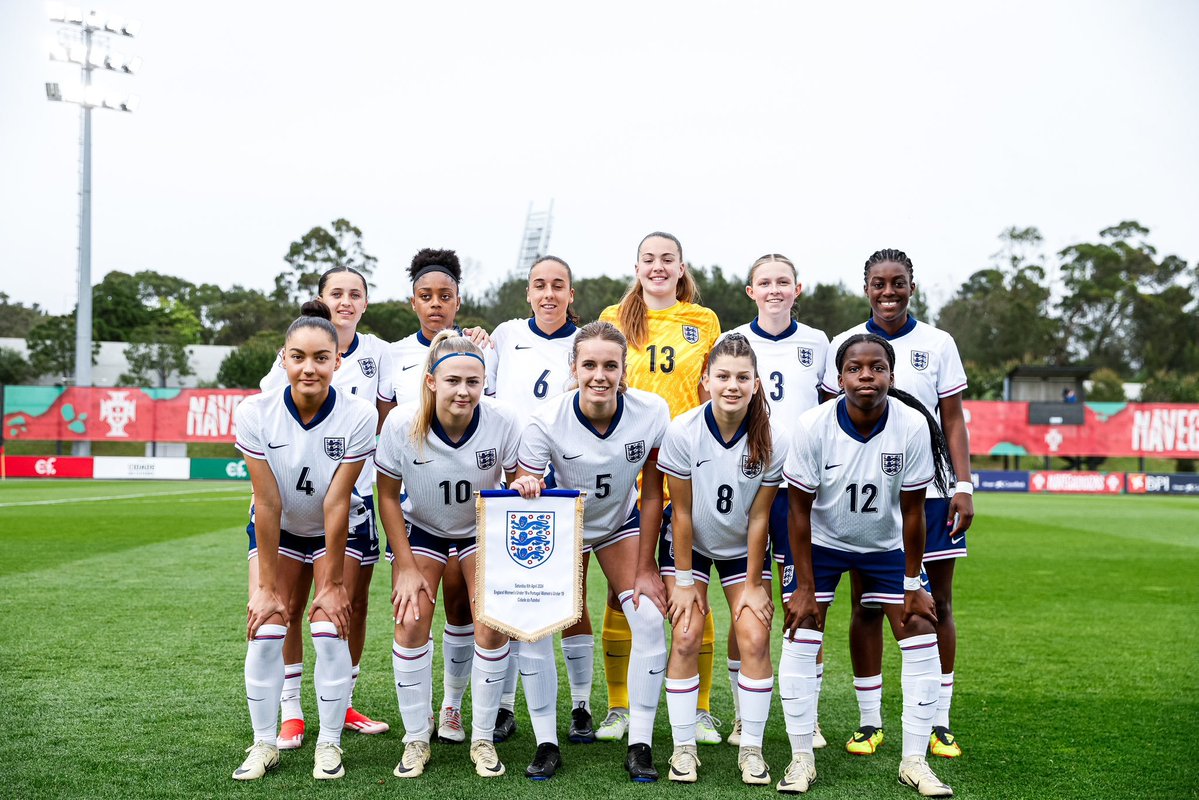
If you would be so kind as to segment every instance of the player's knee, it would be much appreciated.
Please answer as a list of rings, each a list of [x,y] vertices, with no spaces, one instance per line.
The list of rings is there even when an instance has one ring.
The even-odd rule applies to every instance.
[[[903,626],[905,637],[916,636],[930,634],[935,634],[935,628],[933,623],[924,617],[914,616]]]
[[[881,626],[885,615],[883,609],[879,605],[865,606],[860,603],[856,603],[852,606],[851,617],[851,626],[861,627]]]
[[[693,618],[690,625],[684,629],[685,624],[682,620],[674,627],[671,644],[671,652],[686,658],[697,657],[702,643],[703,633],[703,625]]]

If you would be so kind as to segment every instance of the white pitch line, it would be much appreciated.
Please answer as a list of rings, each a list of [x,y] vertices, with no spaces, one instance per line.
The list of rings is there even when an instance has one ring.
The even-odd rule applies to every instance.
[[[181,492],[157,492],[125,494],[121,495],[60,498],[50,500],[24,501],[5,503],[0,503],[1,508],[53,505],[82,502],[89,502],[119,500],[152,497],[164,497],[222,492],[231,492],[236,490],[225,488]],[[230,499],[238,497],[232,495]]]

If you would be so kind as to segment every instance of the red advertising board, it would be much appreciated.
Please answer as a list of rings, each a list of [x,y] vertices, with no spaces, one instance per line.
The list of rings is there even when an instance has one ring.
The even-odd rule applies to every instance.
[[[1029,492],[1056,493],[1120,494],[1124,491],[1125,479],[1124,473],[1113,473],[1062,471],[1035,471],[1030,474]]]
[[[11,386],[4,389],[4,437],[10,440],[83,441],[233,442],[235,433],[233,417],[235,408],[245,397],[257,393],[249,390],[29,387]]]
[[[93,459],[89,457],[33,456],[6,456],[4,460],[4,476],[8,478],[93,478]]]
[[[1084,403],[1085,423],[1081,425],[1029,425],[1029,404],[1024,402],[966,401],[964,405],[970,437],[971,453],[982,455],[1135,456],[1170,458],[1199,458],[1199,405],[1154,403]]]

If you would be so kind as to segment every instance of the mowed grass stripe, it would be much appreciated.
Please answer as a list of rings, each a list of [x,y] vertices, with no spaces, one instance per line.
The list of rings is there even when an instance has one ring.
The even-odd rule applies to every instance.
[[[257,785],[241,786],[228,779],[250,737],[242,680],[245,580],[244,506],[197,505],[172,516],[178,533],[167,540],[155,539],[151,529],[159,509],[138,504],[99,506],[145,537],[142,543],[64,560],[62,540],[20,538],[24,557],[48,549],[47,568],[0,576],[0,605],[10,623],[0,638],[6,657],[0,698],[10,724],[0,755],[13,768],[6,795],[17,797],[182,797],[274,794],[350,797],[436,792],[444,797],[666,796],[677,786],[631,787],[619,766],[624,747],[604,744],[583,747],[564,744],[569,700],[565,675],[561,676],[560,726],[567,768],[549,785],[533,784],[519,775],[534,749],[522,701],[517,704],[522,733],[500,749],[510,775],[490,783],[474,777],[464,748],[436,745],[429,775],[411,787],[389,774],[403,747],[390,670],[386,566],[373,586],[370,631],[356,706],[394,725],[382,738],[346,734],[348,778],[319,788],[310,776],[312,744],[285,756],[284,768]],[[961,639],[954,721],[968,754],[955,764],[937,759],[936,770],[967,797],[1062,797],[1195,796],[1196,772],[1183,731],[1199,714],[1193,665],[1199,652],[1189,619],[1199,600],[1192,578],[1198,563],[1185,531],[1173,531],[1185,544],[1168,547],[1099,535],[1102,521],[1037,497],[980,497],[981,518],[971,538],[971,557],[959,565],[957,603]],[[832,746],[818,755],[820,778],[812,797],[914,797],[894,781],[900,741],[898,656],[888,635],[884,711],[889,739],[876,758],[847,756],[840,746],[857,720],[845,645],[848,603],[843,590],[829,617],[827,672],[820,716]],[[723,746],[701,750],[704,797],[745,797],[749,791],[736,779],[734,749]],[[732,705],[723,667],[727,608],[713,591],[718,628],[713,709],[728,722]],[[768,729],[766,753],[776,780],[785,768],[788,753],[777,699]],[[1156,498],[1122,498],[1138,520],[1159,520]],[[671,746],[663,703],[655,738],[658,767],[663,768]],[[598,629],[605,588],[597,570],[589,586],[592,615]],[[312,731],[316,722],[311,686],[312,654],[308,646],[305,701]],[[598,659],[593,706],[599,718],[604,706],[602,659]],[[1149,576],[1166,591],[1143,590]],[[440,698],[440,644],[435,693]],[[5,550],[15,549],[6,525]],[[439,611],[432,630],[440,642]]]

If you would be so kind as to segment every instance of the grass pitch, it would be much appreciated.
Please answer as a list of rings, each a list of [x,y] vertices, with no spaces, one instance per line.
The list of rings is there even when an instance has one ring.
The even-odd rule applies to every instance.
[[[403,736],[391,680],[388,570],[379,568],[372,590],[370,633],[355,705],[394,728],[383,736],[345,735],[347,778],[319,786],[310,775],[313,738],[301,750],[283,754],[283,768],[249,785],[229,779],[251,738],[243,684],[247,484],[10,481],[0,484],[0,703],[4,722],[0,756],[7,798],[330,797],[438,796],[442,798],[774,796],[773,789],[743,787],[735,770],[735,750],[725,745],[703,748],[699,785],[630,785],[621,767],[624,745],[565,743],[569,698],[563,673],[560,718],[565,768],[551,783],[531,783],[521,774],[535,746],[518,700],[519,735],[499,748],[509,775],[487,782],[475,777],[464,746],[434,745],[434,759],[425,778],[410,782],[392,778]],[[1199,718],[1199,634],[1193,621],[1199,602],[1199,503],[1188,498],[979,495],[969,558],[959,564],[955,592],[960,641],[953,722],[966,754],[955,762],[935,758],[934,769],[964,798],[1082,798],[1199,797],[1199,772],[1189,736]],[[843,591],[830,614],[821,722],[831,746],[817,755],[819,777],[811,798],[916,797],[897,783],[900,702],[897,649],[887,646],[884,717],[891,739],[873,758],[852,758],[840,746],[857,722],[846,649],[847,603]],[[731,706],[720,641],[727,629],[727,608],[717,599],[718,646],[713,711],[728,722]],[[776,781],[790,755],[776,699],[764,747]],[[663,770],[671,742],[663,703],[655,735],[657,764]],[[589,592],[597,639],[605,585],[596,570]],[[592,704],[597,717],[604,715],[605,693],[600,658]],[[309,645],[304,711],[314,725]]]

